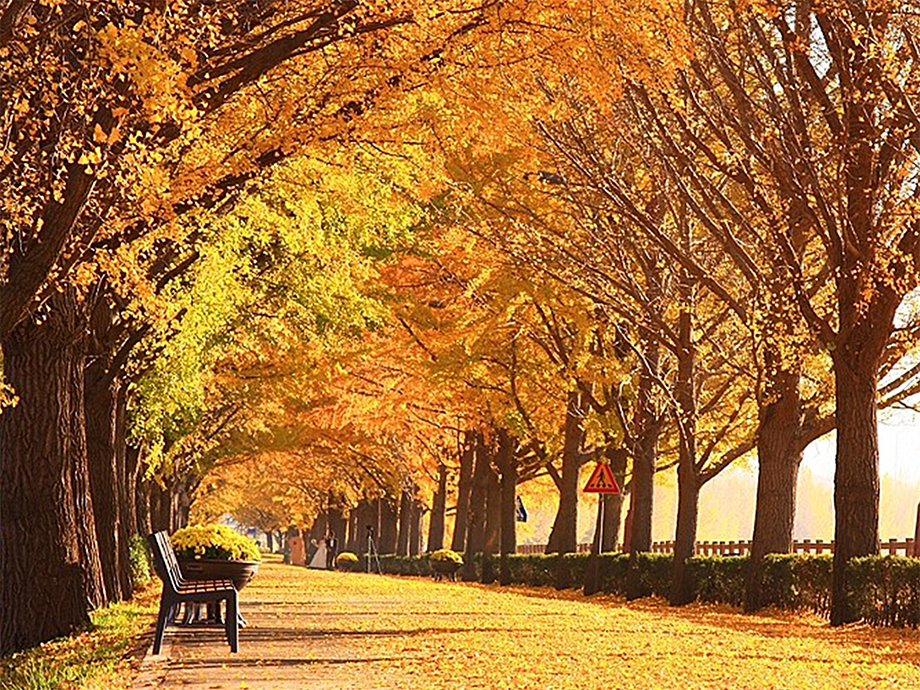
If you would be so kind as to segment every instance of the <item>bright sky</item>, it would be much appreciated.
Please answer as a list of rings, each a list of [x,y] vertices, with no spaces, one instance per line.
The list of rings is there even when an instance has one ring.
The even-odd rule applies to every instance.
[[[914,482],[920,480],[920,415],[912,412],[900,411],[884,415],[885,421],[879,424],[880,466],[880,473],[907,482]],[[815,475],[833,482],[836,445],[836,434],[832,433],[809,446],[804,455],[803,465],[808,467]]]

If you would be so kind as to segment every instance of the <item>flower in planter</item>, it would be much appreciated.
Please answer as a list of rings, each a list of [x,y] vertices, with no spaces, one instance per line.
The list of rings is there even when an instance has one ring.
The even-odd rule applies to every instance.
[[[335,563],[336,567],[341,570],[351,570],[358,564],[358,558],[354,553],[345,551],[340,553],[336,556]]]
[[[259,561],[261,557],[257,546],[252,539],[236,532],[228,526],[216,524],[206,524],[186,527],[175,532],[170,538],[178,558],[187,560],[200,559]]]
[[[429,554],[428,558],[432,562],[453,563],[459,565],[463,564],[462,556],[453,550],[444,548],[437,550]]]

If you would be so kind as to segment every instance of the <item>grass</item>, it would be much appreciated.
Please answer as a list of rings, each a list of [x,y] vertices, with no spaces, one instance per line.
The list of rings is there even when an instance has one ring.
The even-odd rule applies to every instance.
[[[92,626],[71,636],[47,642],[33,649],[12,655],[0,660],[0,690],[121,690],[129,686],[131,674],[126,672],[130,668],[132,653],[137,649],[138,639],[154,619],[160,589],[151,581],[130,600],[103,608],[91,613]]]

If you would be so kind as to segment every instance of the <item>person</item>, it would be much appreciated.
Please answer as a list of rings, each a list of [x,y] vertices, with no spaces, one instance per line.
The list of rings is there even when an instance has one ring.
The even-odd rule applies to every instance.
[[[337,554],[337,540],[334,534],[330,533],[327,533],[324,542],[326,554],[325,553],[326,561],[326,569],[333,569],[335,562],[335,558]]]
[[[311,539],[311,545],[315,546],[316,549],[307,567],[313,568],[322,569],[327,567],[326,550],[325,539],[321,540]]]

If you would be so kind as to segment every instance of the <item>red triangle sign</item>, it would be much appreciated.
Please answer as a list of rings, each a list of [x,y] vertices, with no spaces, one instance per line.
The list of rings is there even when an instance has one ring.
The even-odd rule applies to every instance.
[[[584,487],[582,492],[589,492],[607,494],[618,494],[620,491],[609,464],[605,463],[598,463],[595,468],[593,473]]]

